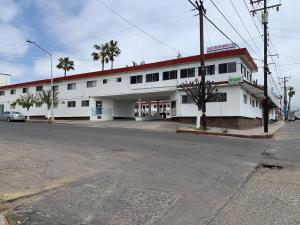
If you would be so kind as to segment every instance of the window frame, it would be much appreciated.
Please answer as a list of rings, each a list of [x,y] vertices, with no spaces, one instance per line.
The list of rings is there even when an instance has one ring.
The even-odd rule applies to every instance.
[[[43,86],[41,85],[37,86],[36,87],[36,92],[39,92],[43,91]]]
[[[67,101],[67,108],[75,108],[76,106],[76,101]],[[73,103],[74,103],[74,106],[70,104]]]
[[[238,70],[236,70],[237,68],[237,63],[235,62],[229,62],[227,63],[222,63],[218,65],[219,69],[218,71],[220,73],[218,74],[234,73]]]
[[[81,103],[81,107],[90,107],[90,100],[82,100]],[[84,104],[84,103],[88,103],[89,104]]]
[[[195,103],[192,96],[190,95],[182,95],[181,98],[181,104],[187,105],[188,104],[195,104]]]
[[[146,74],[146,83],[157,82],[159,82],[159,73],[148,73],[150,74]]]
[[[208,100],[208,103],[218,103],[227,102],[227,92],[216,92],[218,93],[214,93],[212,98]]]
[[[139,84],[143,83],[143,75],[133,75],[135,76],[130,76],[130,84]]]
[[[97,85],[97,81],[95,80],[91,80],[86,82],[86,87],[89,88],[95,88]]]
[[[190,78],[195,77],[195,68],[192,67],[190,68],[181,69],[180,72],[180,78],[182,79],[186,78]]]
[[[176,70],[172,70],[170,71],[164,71],[163,74],[163,81],[170,80],[174,80],[178,78],[178,71]]]
[[[67,90],[76,90],[76,85],[77,87],[76,83],[70,83],[68,84],[67,85]],[[73,89],[73,87],[74,87],[74,88]]]
[[[11,89],[10,91],[10,95],[15,95],[16,93],[16,89]]]

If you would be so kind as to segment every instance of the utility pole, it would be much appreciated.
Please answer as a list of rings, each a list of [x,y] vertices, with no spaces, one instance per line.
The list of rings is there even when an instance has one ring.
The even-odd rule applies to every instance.
[[[268,91],[268,76],[269,72],[268,61],[268,41],[269,43],[268,34],[268,9],[276,8],[277,11],[279,11],[279,6],[280,8],[281,4],[271,5],[273,6],[268,6],[268,0],[250,0],[251,5],[257,4],[261,4],[259,3],[263,2],[263,8],[257,9],[250,11],[253,15],[254,16],[257,12],[261,11],[263,12],[262,17],[262,22],[264,29],[264,105],[263,114],[264,128],[264,132],[268,134],[269,114]]]
[[[287,103],[288,105],[287,98],[287,88],[286,83],[287,83],[289,78],[292,78],[290,77],[283,77],[278,79],[282,79],[284,83],[284,105],[283,110],[284,108],[283,112],[284,110],[284,121],[286,121],[288,115],[287,114]]]
[[[200,72],[202,88],[201,93],[202,91],[202,96],[205,96],[206,90],[205,72],[205,68],[204,49],[204,16],[206,13],[206,9],[205,9],[203,4],[203,0],[196,0],[194,4],[191,0],[188,0],[198,12],[199,14],[200,35]],[[201,118],[202,128],[205,132],[207,128],[206,113],[206,104],[204,101],[202,104],[202,114]]]

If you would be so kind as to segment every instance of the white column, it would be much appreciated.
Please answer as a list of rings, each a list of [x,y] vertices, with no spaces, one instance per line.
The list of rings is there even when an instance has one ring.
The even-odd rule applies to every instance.
[[[148,113],[148,117],[151,117],[151,100],[149,100],[149,106]]]
[[[138,116],[141,117],[142,116],[141,109],[142,107],[141,102],[141,98],[139,98],[138,109]]]
[[[157,100],[157,115],[159,118],[160,114],[160,102],[161,101]]]

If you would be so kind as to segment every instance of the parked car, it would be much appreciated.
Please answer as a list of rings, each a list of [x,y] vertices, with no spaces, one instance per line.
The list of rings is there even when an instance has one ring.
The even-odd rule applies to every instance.
[[[0,115],[0,120],[7,121],[7,122],[16,121],[21,121],[25,122],[26,121],[26,117],[20,113],[19,112],[11,111],[8,111],[4,112],[4,113]]]

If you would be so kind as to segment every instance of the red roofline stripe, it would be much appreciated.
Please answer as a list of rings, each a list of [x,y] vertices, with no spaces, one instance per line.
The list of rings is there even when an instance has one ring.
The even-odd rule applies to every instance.
[[[54,83],[62,82],[62,81],[82,79],[95,77],[123,73],[125,73],[149,69],[164,67],[175,65],[200,61],[200,54],[195,56],[186,57],[169,60],[151,63],[142,65],[127,67],[108,70],[92,72],[80,74],[72,75],[64,77],[58,77],[54,78]],[[246,48],[241,48],[243,49],[238,49],[223,51],[222,52],[208,53],[204,55],[205,60],[208,60],[242,55],[246,56],[249,60],[250,66],[255,70],[257,70],[257,66],[253,59],[250,55]],[[26,87],[35,85],[48,84],[50,83],[50,79],[45,79],[43,80],[39,80],[28,82],[14,84],[0,87],[0,90],[2,90],[20,87]]]

